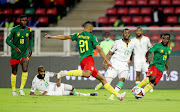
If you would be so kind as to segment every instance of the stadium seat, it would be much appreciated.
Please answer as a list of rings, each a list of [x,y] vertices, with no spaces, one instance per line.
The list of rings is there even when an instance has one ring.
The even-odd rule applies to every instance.
[[[140,6],[147,6],[148,4],[148,0],[137,0],[137,5]]]
[[[180,41],[180,35],[179,34],[175,36],[175,41]]]
[[[177,24],[178,20],[178,17],[176,16],[168,16],[167,19],[167,23],[170,24]]]
[[[20,18],[18,18],[20,17],[16,18],[15,22],[15,26],[16,25],[20,23]]]
[[[108,8],[106,11],[106,16],[110,17],[111,16],[116,16],[116,8]]]
[[[171,4],[171,0],[161,0],[160,3],[161,6],[170,6]]]
[[[13,14],[13,10],[9,8],[8,9],[4,9],[3,12],[4,15],[12,15]]]
[[[24,13],[24,9],[20,8],[18,9],[14,9],[14,15],[19,16],[19,15],[23,15]]]
[[[179,15],[180,13],[180,7],[177,7],[175,10],[175,14]]]
[[[155,30],[157,29],[153,30],[148,30],[148,32],[159,32],[159,30]],[[155,27],[155,28],[160,26],[156,25],[152,25],[148,27],[150,28]]]
[[[164,7],[163,13],[166,15],[173,15],[174,13],[174,8],[172,7],[166,7],[165,9]]]
[[[138,25],[143,23],[143,19],[142,16],[136,16],[132,18],[132,24]]]
[[[98,24],[100,27],[104,26],[108,24],[108,17],[99,17],[98,20]]]
[[[24,15],[31,16],[35,14],[35,9],[33,8],[26,8],[24,13],[26,14]]]
[[[37,10],[36,8],[35,15],[41,16],[46,14],[45,11],[46,13],[46,9],[44,8],[38,8]]]
[[[111,26],[117,21],[117,17],[115,16],[113,16],[109,18],[109,22],[108,22]]]
[[[128,8],[118,8],[117,13],[117,15],[127,15],[128,13]]]
[[[152,6],[159,6],[159,0],[149,0],[149,5]]]
[[[129,8],[129,15],[139,15],[139,8],[137,7],[135,8]]]
[[[143,23],[149,25],[150,25],[152,21],[151,16],[145,16],[143,19]]]
[[[126,0],[126,5],[129,6],[136,6],[136,0]]]
[[[129,16],[122,16],[121,19],[123,22],[123,23],[128,24],[132,23],[131,22],[131,17]]]
[[[38,27],[43,27],[47,26],[49,22],[48,17],[39,17],[38,22],[39,20],[39,22],[37,26]]]
[[[180,0],[172,0],[172,5],[175,6],[179,6],[180,4]]]
[[[163,30],[159,30],[162,32],[166,32],[164,33],[168,32],[171,32],[171,30],[165,30],[167,29]],[[163,27],[172,27],[169,25],[162,25],[164,26],[160,26]]]
[[[125,5],[125,0],[115,0],[114,6],[117,8]]]
[[[151,15],[151,8],[147,7],[143,7],[142,9],[141,7],[141,11],[140,14],[143,15]]]
[[[52,15],[56,16],[57,14],[57,9],[55,8],[49,8],[48,10],[47,8],[46,15]]]
[[[160,36],[160,34],[153,34],[150,39],[152,40],[150,41],[157,41],[161,39]]]

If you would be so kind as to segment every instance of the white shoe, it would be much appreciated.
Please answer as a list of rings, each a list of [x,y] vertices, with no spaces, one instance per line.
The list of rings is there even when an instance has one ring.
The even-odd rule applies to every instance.
[[[153,89],[151,89],[150,91],[152,94],[153,90]]]
[[[18,96],[19,95],[15,92],[17,91],[12,91],[12,95],[14,96]]]
[[[102,86],[102,83],[98,83],[100,84],[96,85],[95,90],[100,90],[98,89],[102,88],[103,84]]]
[[[60,71],[57,75],[57,79],[61,79],[59,78],[66,76],[68,74],[64,71]]]
[[[112,98],[111,96],[107,99],[113,101],[115,100],[113,96]]]
[[[21,90],[20,88],[19,93],[21,96],[25,96],[25,94],[22,88]]]
[[[118,94],[117,98],[121,101],[125,98],[126,94],[126,92],[122,92],[124,93]]]

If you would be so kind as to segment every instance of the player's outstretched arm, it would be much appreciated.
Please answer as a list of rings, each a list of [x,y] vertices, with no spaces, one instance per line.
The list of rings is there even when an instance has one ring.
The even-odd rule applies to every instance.
[[[71,36],[61,35],[53,36],[46,33],[45,34],[45,38],[56,39],[64,40],[71,39]]]
[[[106,56],[106,57],[109,61],[109,57],[114,54],[113,53],[113,52],[109,51],[107,55]],[[103,68],[106,69],[106,66],[107,64],[105,60],[103,62]]]
[[[145,54],[146,58],[146,62],[149,63],[150,63],[149,56],[150,51],[147,51],[146,56]]]
[[[56,87],[60,87],[61,85],[61,78],[59,78],[56,85],[58,86]],[[57,73],[54,73],[54,77],[57,77]]]
[[[101,45],[96,45],[96,48],[101,56],[106,62],[108,67],[114,68],[111,64],[103,51],[100,46]]]
[[[43,91],[45,92],[41,95],[37,94],[34,94],[34,92],[30,92],[30,95],[43,96],[47,94],[47,91]]]
[[[169,61],[168,59],[165,65],[167,72],[167,76],[169,79]]]

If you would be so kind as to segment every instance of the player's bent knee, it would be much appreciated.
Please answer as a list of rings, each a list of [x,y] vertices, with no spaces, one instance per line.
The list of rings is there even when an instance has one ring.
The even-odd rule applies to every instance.
[[[84,70],[82,76],[85,77],[89,78],[91,76],[92,72],[88,70],[85,71]]]

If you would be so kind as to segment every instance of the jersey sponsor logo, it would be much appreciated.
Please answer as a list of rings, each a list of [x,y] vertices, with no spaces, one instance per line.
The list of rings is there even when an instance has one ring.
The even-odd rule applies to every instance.
[[[150,71],[150,74],[154,73],[152,72],[154,71]]]
[[[26,37],[30,36],[29,35],[29,33],[26,33]]]
[[[171,53],[170,49],[168,52],[169,56]]]
[[[94,68],[95,67],[91,66],[91,70],[94,70]]]
[[[20,36],[20,32],[17,32],[17,36],[19,37]]]
[[[160,53],[163,53],[163,49],[160,49]]]

